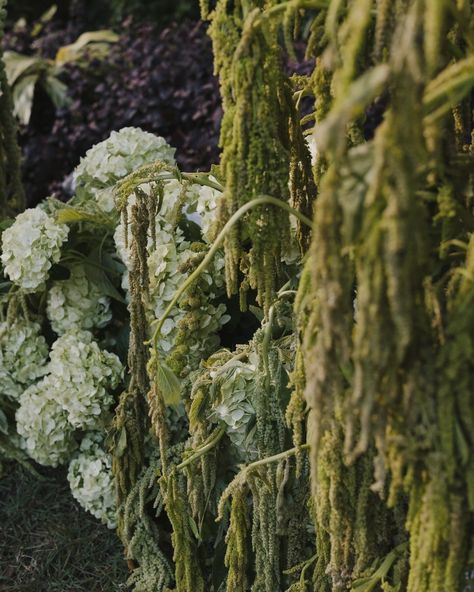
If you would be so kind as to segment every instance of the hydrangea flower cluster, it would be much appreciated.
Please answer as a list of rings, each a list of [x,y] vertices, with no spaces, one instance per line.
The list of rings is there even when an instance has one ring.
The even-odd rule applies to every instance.
[[[53,329],[58,335],[62,335],[68,331],[75,329],[86,329],[101,328],[107,325],[112,317],[109,298],[103,294],[97,286],[89,280],[83,267],[76,266],[71,270],[71,274],[68,279],[54,282],[48,293],[47,306],[47,315]]]
[[[186,238],[182,229],[175,225],[181,214],[198,223],[209,237],[214,219],[219,193],[211,188],[194,185],[187,189],[185,199],[181,200],[182,186],[176,179],[164,183],[164,194],[162,206],[156,218],[156,249],[152,246],[151,236],[148,241],[148,264],[150,279],[150,314],[153,320],[161,318],[181,283],[188,277],[190,271],[186,269],[190,260],[196,256],[191,244]],[[219,343],[217,332],[229,319],[224,304],[214,305],[211,301],[224,290],[224,259],[221,253],[214,257],[208,270],[202,274],[200,279],[207,301],[193,312],[193,330],[186,344],[187,371],[196,366],[207,351],[212,351]],[[186,319],[187,311],[178,305],[169,315],[162,327],[159,348],[165,356],[171,353],[175,345],[180,326]],[[117,252],[126,266],[130,267],[130,257],[125,240],[125,229],[122,222],[118,225],[114,236]],[[122,283],[123,288],[128,290],[128,275],[126,274]],[[134,197],[130,196],[129,207],[134,203]]]
[[[67,461],[77,446],[74,436],[74,427],[68,422],[67,414],[61,405],[56,399],[57,390],[49,375],[30,387],[19,397],[20,406],[16,412],[17,430],[23,439],[22,444],[29,456],[42,465],[55,467]]]
[[[97,144],[90,149],[75,170],[74,177],[78,189],[92,195],[104,211],[109,212],[114,209],[114,201],[113,188],[117,181],[134,171],[142,165],[160,160],[173,165],[175,149],[170,146],[163,138],[134,127],[126,127],[117,132],[113,131],[109,138]]]
[[[95,429],[99,425],[102,412],[110,406],[113,401],[113,397],[110,391],[118,386],[123,372],[122,364],[116,355],[100,349],[98,345],[93,339],[92,334],[87,331],[74,331],[65,334],[53,344],[48,368],[50,379],[57,392],[56,398],[66,413],[69,423],[76,428],[87,429]]]
[[[77,446],[75,435],[76,429],[99,429],[102,413],[113,403],[113,398],[109,391],[118,385],[122,372],[122,366],[118,358],[114,354],[101,350],[93,340],[90,331],[77,331],[66,334],[58,339],[53,345],[47,369],[48,373],[42,380],[28,388],[19,398],[20,405],[16,413],[18,433],[23,437],[23,446],[31,457],[41,464],[49,466],[56,466],[69,460],[71,454]]]
[[[33,209],[29,209],[17,216],[12,226],[5,230],[2,235],[2,254],[1,258],[5,272],[11,280],[26,292],[34,292],[42,289],[51,266],[59,261],[61,254],[61,248],[68,235],[69,229],[66,225],[57,223],[43,210],[38,207]]]
[[[249,461],[256,452],[248,449],[247,443],[250,439],[249,436],[250,426],[255,417],[255,410],[252,403],[252,398],[255,387],[255,367],[250,364],[246,364],[236,361],[232,361],[229,365],[224,365],[216,374],[214,383],[217,387],[216,404],[213,409],[213,417],[226,424],[226,433],[236,449],[242,453]]]
[[[161,318],[179,286],[188,276],[190,272],[186,270],[188,262],[197,254],[192,250],[189,242],[185,240],[182,231],[178,228],[174,229],[161,218],[161,227],[157,234],[157,247],[151,251],[148,260],[150,277],[151,307],[154,318]],[[200,280],[207,297],[206,302],[193,312],[193,331],[188,333],[189,339],[187,344],[188,370],[192,369],[204,355],[218,345],[217,331],[229,320],[224,304],[214,305],[212,301],[224,284],[224,262],[222,258],[215,258],[209,269],[201,275]],[[178,305],[170,314],[163,324],[159,346],[164,354],[169,354],[176,342],[180,324],[184,322],[187,311]]]
[[[114,479],[111,468],[112,462],[111,455],[106,452],[103,447],[103,439],[100,433],[91,432],[86,434],[81,443],[80,449],[70,463],[67,476],[71,489],[72,494],[82,507],[94,515],[111,529],[116,527],[116,512]]]
[[[207,186],[201,186],[199,189],[197,199],[197,213],[199,217],[199,222],[204,240],[209,243],[213,240],[213,235],[215,230],[216,220],[216,212],[219,200],[222,194],[217,190]],[[212,176],[210,180],[215,180]]]
[[[0,323],[0,393],[16,400],[25,389],[46,373],[46,364],[48,357],[48,347],[44,337],[40,333],[41,329],[39,323],[23,320],[17,320],[10,325],[6,322]]]

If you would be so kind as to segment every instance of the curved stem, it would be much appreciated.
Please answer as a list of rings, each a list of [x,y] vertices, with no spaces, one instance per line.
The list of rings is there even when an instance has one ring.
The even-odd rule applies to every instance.
[[[225,432],[225,426],[221,425],[215,432],[215,433],[207,443],[200,448],[199,448],[189,457],[176,466],[176,470],[181,470],[187,466],[195,462],[213,448],[220,441],[223,436]]]
[[[184,173],[160,172],[150,176],[144,177],[136,180],[136,185],[141,185],[154,182],[166,180],[171,180],[175,179],[178,180],[181,178],[191,181],[196,184],[212,188],[222,193],[224,191],[224,187],[216,181],[210,180],[206,173]]]
[[[313,225],[310,219],[300,212],[299,212],[286,203],[274,197],[267,195],[263,195],[248,202],[239,208],[231,217],[227,222],[217,237],[203,260],[191,275],[184,281],[175,293],[173,298],[167,307],[164,313],[157,323],[152,340],[156,348],[159,335],[164,322],[167,318],[181,296],[208,266],[230,230],[248,211],[257,206],[262,205],[274,205],[283,209],[297,218],[312,229]]]
[[[237,476],[247,473],[261,466],[275,462],[278,462],[298,453],[299,452],[310,448],[310,444],[306,443],[301,445],[277,454],[256,461],[244,467],[241,472]]]

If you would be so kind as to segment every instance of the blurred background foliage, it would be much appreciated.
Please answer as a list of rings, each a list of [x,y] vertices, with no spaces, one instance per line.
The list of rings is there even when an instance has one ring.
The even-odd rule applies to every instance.
[[[21,77],[12,79],[20,128],[20,143],[23,155],[23,175],[29,207],[52,193],[63,200],[69,198],[71,187],[71,172],[83,154],[94,144],[108,137],[111,131],[127,126],[135,126],[162,136],[177,149],[179,164],[183,170],[208,170],[218,159],[218,140],[221,112],[218,84],[213,74],[211,43],[207,36],[205,25],[197,19],[198,3],[190,0],[98,0],[93,3],[80,0],[34,1],[10,1],[8,29],[3,42],[3,50],[9,53],[14,65],[25,64]],[[68,46],[75,47],[80,39],[100,34],[99,39],[113,35],[112,31],[118,35],[111,44],[88,44],[77,59],[58,61],[58,56],[70,53]],[[103,52],[95,51],[98,45]]]
[[[198,18],[199,12],[198,2],[194,0],[97,0],[93,2],[87,2],[83,0],[57,0],[58,14],[61,18],[66,19],[70,18],[78,12],[83,12],[88,23],[92,25],[105,22],[112,23],[119,23],[125,18],[131,16],[137,19],[158,24],[164,24],[174,19],[189,18]],[[24,17],[28,22],[32,22],[39,18],[51,5],[51,0],[10,0],[9,13],[10,22]]]

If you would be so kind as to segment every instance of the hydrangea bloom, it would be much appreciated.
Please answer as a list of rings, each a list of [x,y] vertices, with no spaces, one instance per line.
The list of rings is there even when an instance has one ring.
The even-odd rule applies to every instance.
[[[68,235],[69,230],[66,225],[57,223],[45,212],[38,207],[33,209],[29,209],[17,216],[13,225],[4,231],[2,235],[2,261],[6,273],[11,280],[27,292],[33,292],[42,288],[52,264],[59,261],[61,253],[61,247]]]
[[[116,522],[115,487],[111,468],[112,462],[111,455],[103,450],[102,438],[100,434],[91,432],[85,435],[77,454],[70,463],[67,477],[71,488],[72,494],[82,507],[91,513],[110,528],[115,528]]]
[[[31,458],[43,465],[54,467],[68,461],[77,444],[74,435],[74,429],[68,421],[66,413],[60,404],[56,399],[58,392],[50,377],[46,376],[39,382],[29,387],[19,398],[20,405],[16,413],[17,431],[23,439],[22,445]]]
[[[208,242],[212,241],[215,228],[216,218],[216,213],[218,202],[222,194],[217,190],[207,186],[201,186],[199,189],[197,201],[197,212],[199,216],[201,229],[203,238]]]
[[[94,429],[99,425],[101,414],[113,403],[113,397],[110,391],[118,386],[123,372],[122,364],[116,355],[100,349],[89,331],[75,331],[67,333],[61,337],[53,344],[50,356],[49,377],[57,392],[57,400],[67,414],[67,419],[72,426],[83,429]]]
[[[44,338],[40,333],[41,329],[39,323],[17,320],[9,326],[6,322],[0,323],[0,392],[12,398],[18,398],[25,389],[46,373],[45,365],[48,357],[48,347]]]
[[[224,366],[214,375],[214,386],[216,403],[213,409],[213,416],[219,420],[225,423],[228,437],[238,450],[244,453],[248,459],[252,458],[255,452],[247,449],[247,445],[251,422],[255,419],[255,410],[252,403],[253,392],[255,388],[255,366],[232,361]]]
[[[114,208],[113,187],[116,182],[141,166],[159,160],[174,165],[174,150],[163,138],[134,127],[126,127],[117,132],[113,131],[109,138],[93,146],[86,154],[76,169],[74,175],[76,186],[83,189],[94,197],[102,209],[110,213]]]
[[[161,228],[157,234],[157,249],[152,249],[148,261],[150,280],[151,304],[153,316],[157,319],[161,318],[179,286],[189,276],[189,271],[184,271],[189,260],[196,255],[190,248],[190,244],[185,239],[180,228],[172,229],[163,219]],[[219,343],[217,332],[230,318],[226,313],[225,304],[213,305],[212,300],[223,286],[224,281],[223,268],[224,263],[222,258],[215,258],[209,269],[202,274],[200,279],[204,287],[203,289],[209,300],[193,313],[193,321],[194,329],[187,344],[189,361],[189,369],[195,366],[207,351],[211,351]],[[180,324],[184,319],[187,312],[177,305],[165,321],[162,328],[159,347],[165,354],[171,351],[175,343]]]
[[[165,182],[162,205],[155,221],[156,246],[153,245],[151,237],[148,237],[148,264],[150,283],[150,296],[149,311],[151,319],[159,319],[165,311],[179,286],[188,276],[190,272],[188,262],[196,256],[182,229],[176,224],[180,217],[184,216],[196,222],[210,235],[218,200],[218,192],[209,188],[196,185],[188,186],[183,200],[181,184],[176,180]],[[193,330],[186,344],[186,369],[189,370],[199,364],[200,359],[215,348],[219,342],[217,332],[229,319],[224,304],[214,305],[211,301],[223,291],[224,283],[224,259],[222,254],[216,254],[208,270],[201,275],[200,279],[207,302],[193,312],[192,319]],[[187,310],[178,304],[168,316],[163,325],[158,347],[165,356],[171,353],[175,345],[181,323],[186,322]],[[117,252],[128,269],[130,266],[130,253],[126,246],[124,225],[120,222],[114,235]],[[122,286],[128,290],[128,274],[124,275]],[[129,208],[134,202],[134,195],[129,198]]]
[[[103,328],[112,318],[109,298],[101,293],[100,289],[93,283],[89,281],[84,269],[80,266],[76,266],[71,271],[71,275],[67,280],[55,281],[48,294],[47,305],[47,315],[55,332],[59,335],[76,328],[84,329]]]

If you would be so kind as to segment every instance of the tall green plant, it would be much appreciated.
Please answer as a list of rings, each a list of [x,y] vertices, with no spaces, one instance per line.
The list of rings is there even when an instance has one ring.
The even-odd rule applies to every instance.
[[[473,556],[473,413],[470,303],[472,296],[472,91],[474,79],[471,27],[474,15],[472,2],[404,0],[393,2],[358,0],[348,3],[332,1],[322,18],[313,24],[313,49],[317,66],[308,87],[314,89],[317,108],[314,135],[319,155],[315,170],[320,179],[313,240],[299,295],[301,320],[305,323],[303,342],[309,422],[317,533],[330,559],[317,576],[331,591],[345,588],[365,561],[366,543],[359,547],[361,520],[371,538],[377,526],[368,524],[356,505],[354,515],[345,516],[325,482],[337,483],[339,494],[346,490],[347,473],[362,464],[370,468],[365,481],[358,483],[358,495],[378,493],[399,524],[391,543],[393,553],[402,538],[408,539],[393,565],[393,589],[386,582],[383,589],[423,592],[430,590],[462,591]],[[372,136],[366,125],[366,114],[379,111],[380,121]],[[373,589],[370,579],[351,584],[357,589]],[[344,538],[351,545],[348,554],[339,552]],[[338,443],[327,446],[337,433]]]
[[[173,581],[178,592],[209,589],[245,592],[308,591],[338,592],[463,590],[473,561],[474,489],[473,313],[473,117],[472,112],[474,3],[469,0],[305,0],[285,2],[219,2],[211,9],[202,2],[203,15],[209,19],[224,108],[220,178],[184,176],[161,164],[145,167],[118,184],[117,196],[132,247],[131,289],[132,343],[130,352],[131,384],[116,412],[116,472],[121,498],[121,534],[140,565],[139,574],[161,591]],[[196,283],[223,240],[228,294],[240,291],[242,308],[250,288],[256,291],[262,325],[249,342],[233,351],[220,349],[181,382],[160,358],[159,345],[168,312],[179,302],[190,303],[199,296]],[[199,260],[163,315],[148,327],[144,308],[148,300],[147,236],[154,237],[154,213],[161,198],[160,184],[174,176],[182,183],[203,183],[223,191],[214,245]],[[304,14],[309,29],[308,56],[315,61],[310,76],[288,79],[281,61]],[[163,556],[163,545],[150,562],[156,534],[148,526],[144,500],[152,498],[169,519],[174,570]],[[140,429],[147,425],[146,411],[159,445],[158,490],[139,469],[143,459]],[[314,97],[313,126],[308,136],[314,155],[312,171],[298,112],[299,99],[308,94]],[[178,391],[187,419],[187,437],[175,442],[166,401],[175,400]],[[300,253],[292,273],[284,260],[293,244],[291,214],[313,231],[296,228]],[[234,443],[245,462],[230,476],[225,467],[236,467]],[[192,321],[182,327],[182,344],[193,329]],[[132,502],[141,490],[141,520]],[[298,283],[295,320],[289,305]],[[151,196],[139,188],[146,183],[156,184]],[[136,193],[130,212],[126,199]],[[313,225],[304,216],[314,211]]]

